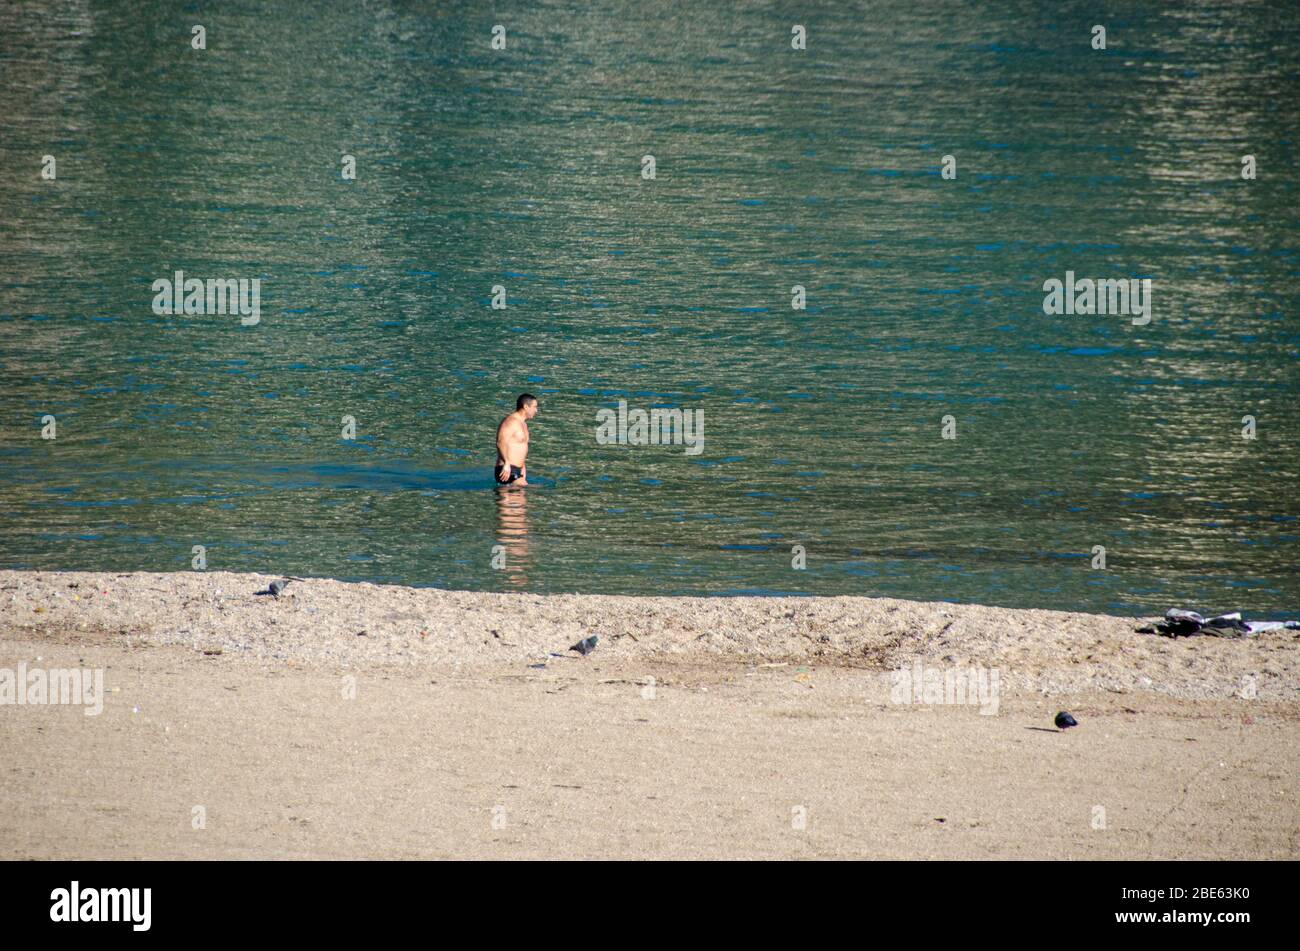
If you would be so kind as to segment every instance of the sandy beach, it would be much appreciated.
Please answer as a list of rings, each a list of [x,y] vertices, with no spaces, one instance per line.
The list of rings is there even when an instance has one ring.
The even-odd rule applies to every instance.
[[[1300,638],[1293,630],[1240,639],[1141,636],[1135,618],[860,598],[658,598],[470,593],[318,580],[291,581],[279,597],[261,595],[273,576],[221,573],[134,574],[0,571],[0,668],[103,670],[102,706],[37,703],[0,706],[0,858],[1294,858],[1299,845]],[[971,694],[960,701],[918,686],[931,675],[970,678]],[[1081,725],[1061,733],[1051,723],[1057,710],[1070,710]],[[566,649],[593,634],[600,642],[588,657]]]

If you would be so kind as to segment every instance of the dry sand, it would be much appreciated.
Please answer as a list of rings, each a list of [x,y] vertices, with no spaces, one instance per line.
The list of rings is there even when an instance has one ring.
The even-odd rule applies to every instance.
[[[280,598],[259,595],[272,577],[224,573],[0,572],[0,668],[102,668],[106,694],[99,716],[72,705],[0,706],[0,858],[473,857],[1294,858],[1299,846],[1300,637],[1292,630],[1243,640],[1136,635],[1132,618],[857,598],[641,598],[470,593],[313,580],[290,583]],[[996,715],[981,714],[978,704],[895,703],[888,671],[920,666],[943,673],[982,668],[999,676]],[[1061,734],[1050,726],[1057,709],[1074,712],[1082,726]],[[564,649],[591,633],[601,640],[586,659]]]

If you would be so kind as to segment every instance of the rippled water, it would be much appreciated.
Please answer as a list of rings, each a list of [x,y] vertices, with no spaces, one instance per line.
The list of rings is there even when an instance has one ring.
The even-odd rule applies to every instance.
[[[631,593],[837,592],[1105,611],[1198,607],[1293,615],[1300,607],[1297,576],[1298,122],[1300,27],[1286,4],[1186,3],[1104,16],[1087,3],[805,5],[798,17],[772,5],[545,2],[500,14],[448,4],[229,4],[201,14],[155,3],[2,5],[0,14],[0,357],[0,566],[181,571],[202,543],[211,567],[478,589]],[[262,320],[153,314],[151,283],[178,268],[195,277],[262,278]],[[596,411],[617,402],[704,410],[706,450],[597,444]],[[1154,318],[1044,315],[1042,282],[1069,269],[1081,277],[1152,279]],[[525,494],[492,489],[493,428],[522,389],[541,396]],[[791,23],[808,26],[808,50],[790,49]],[[1108,50],[1089,47],[1094,22],[1108,26]],[[208,50],[188,46],[193,23],[206,25]],[[1258,157],[1258,180],[1240,179],[1244,153]],[[42,155],[57,156],[57,180],[40,179]],[[489,48],[495,22],[507,26],[507,50]],[[807,310],[790,309],[793,284],[807,287]],[[942,155],[957,157],[957,180],[939,176]],[[357,156],[357,180],[341,178],[342,155]],[[494,284],[507,288],[507,310],[489,307]],[[40,439],[44,414],[56,416],[57,440]],[[357,440],[340,439],[343,415],[356,417]],[[641,179],[642,155],[656,156],[657,178]],[[806,546],[807,570],[792,569],[792,546]],[[1257,418],[1257,439],[1241,438],[1245,415]],[[1091,568],[1096,545],[1106,547],[1107,570]]]

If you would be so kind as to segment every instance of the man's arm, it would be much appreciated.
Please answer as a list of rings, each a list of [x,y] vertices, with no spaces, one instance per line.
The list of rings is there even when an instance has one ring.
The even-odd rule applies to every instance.
[[[510,465],[507,450],[509,441],[508,437],[510,426],[510,421],[506,421],[499,427],[496,445],[503,469],[497,481],[506,482],[510,477]]]

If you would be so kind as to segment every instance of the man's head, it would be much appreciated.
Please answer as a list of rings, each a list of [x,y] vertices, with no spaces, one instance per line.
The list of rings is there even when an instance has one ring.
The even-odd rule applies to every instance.
[[[516,411],[523,413],[525,419],[532,419],[538,413],[538,401],[536,397],[528,393],[523,393],[517,398],[516,405]]]

